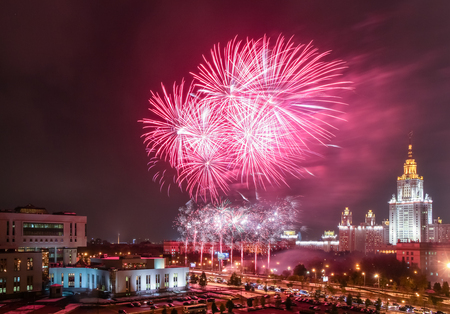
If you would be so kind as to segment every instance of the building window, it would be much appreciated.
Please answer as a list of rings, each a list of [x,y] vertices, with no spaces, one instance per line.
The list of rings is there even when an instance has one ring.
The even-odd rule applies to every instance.
[[[9,221],[5,222],[7,223],[6,230],[6,235],[9,236],[9,229],[10,229],[9,225]]]
[[[1,258],[3,259],[0,259],[0,273],[7,272],[7,261],[6,257],[5,259]]]
[[[75,274],[73,273],[69,273],[68,276],[68,287],[74,287],[75,285]]]
[[[27,276],[27,291],[32,291],[33,289],[33,276]]]
[[[6,288],[7,278],[0,278],[0,294],[6,294]]]
[[[156,289],[159,289],[160,287],[160,274],[156,274],[155,276],[156,284]]]
[[[80,273],[79,276],[79,287],[82,288],[82,273]]]
[[[70,236],[72,236],[72,223],[70,223]]]
[[[33,258],[27,258],[27,270],[33,270],[34,263],[33,262]]]
[[[20,271],[21,260],[17,258],[14,258],[14,271]]]
[[[146,275],[146,290],[151,290],[151,275]]]
[[[54,273],[51,273],[50,276],[51,283],[54,284]]]
[[[20,292],[20,277],[14,277],[14,286],[13,291],[16,292]]]
[[[13,221],[12,226],[12,235],[15,236],[15,221]]]
[[[129,278],[127,275],[125,279],[126,279],[126,292],[129,292],[130,288],[130,285]]]
[[[136,276],[136,291],[141,291],[141,276]]]
[[[96,288],[95,287],[95,283],[94,282],[95,278],[93,274],[92,275],[91,277],[92,281],[91,279],[92,285],[92,289]]]
[[[173,276],[173,287],[178,287],[178,275],[176,272]]]
[[[64,273],[61,273],[61,285],[64,286]]]
[[[75,236],[77,236],[77,223],[75,223]]]
[[[167,288],[169,287],[169,274],[165,274],[164,281],[164,287]]]
[[[23,235],[26,236],[63,236],[64,234],[64,225],[61,223],[42,223],[24,222],[23,225]]]
[[[90,288],[90,274],[87,274],[87,283],[88,287],[86,288]]]

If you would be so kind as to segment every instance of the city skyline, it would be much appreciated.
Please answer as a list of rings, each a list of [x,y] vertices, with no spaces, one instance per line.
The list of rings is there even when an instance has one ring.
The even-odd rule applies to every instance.
[[[304,165],[313,175],[291,183],[291,188],[269,193],[301,195],[300,221],[308,229],[303,238],[318,239],[325,229],[336,228],[341,212],[348,206],[353,213],[355,222],[363,221],[368,209],[375,213],[379,223],[388,216],[391,196],[396,190],[396,178],[402,174],[407,154],[409,131],[414,132],[412,145],[418,173],[424,178],[424,192],[433,197],[433,216],[450,223],[449,168],[445,166],[450,156],[450,130],[448,126],[450,93],[450,43],[446,40],[450,34],[450,23],[446,17],[450,4],[441,0],[431,4],[418,1],[383,3],[338,2],[334,3],[286,1],[282,5],[275,1],[264,1],[256,8],[248,1],[214,3],[199,1],[196,6],[184,2],[158,3],[137,2],[132,6],[116,4],[62,2],[55,6],[42,2],[23,5],[13,2],[0,3],[0,40],[3,44],[0,50],[0,141],[3,151],[0,164],[1,209],[11,209],[31,203],[52,212],[67,211],[88,216],[88,237],[116,241],[119,231],[122,239],[149,238],[158,241],[179,237],[172,223],[180,207],[189,200],[188,195],[172,189],[169,196],[153,182],[141,136],[143,127],[137,121],[148,114],[149,90],[159,90],[162,81],[167,87],[193,71],[214,44],[224,44],[236,36],[240,39],[283,35],[298,44],[311,42],[320,51],[331,51],[329,60],[340,59],[348,64],[343,79],[354,81],[354,91],[343,95],[347,107],[344,122],[338,123],[332,147],[311,146],[320,156],[307,160]]]

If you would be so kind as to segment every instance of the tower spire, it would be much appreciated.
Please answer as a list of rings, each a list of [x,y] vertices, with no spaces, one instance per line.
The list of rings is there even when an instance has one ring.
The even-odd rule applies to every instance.
[[[412,140],[413,132],[412,130],[409,134],[409,138],[408,153],[408,159],[412,159],[413,158],[412,149]]]

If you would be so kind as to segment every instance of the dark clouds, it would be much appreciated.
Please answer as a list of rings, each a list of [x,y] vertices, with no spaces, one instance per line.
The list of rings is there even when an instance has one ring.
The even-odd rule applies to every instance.
[[[141,138],[141,126],[136,121],[146,116],[149,90],[159,91],[161,81],[167,86],[189,76],[212,46],[219,42],[224,44],[238,34],[241,38],[283,34],[294,37],[296,42],[311,42],[322,51],[332,50],[331,57],[345,60],[349,66],[344,78],[354,82],[355,91],[344,94],[345,101],[350,104],[346,110],[346,123],[338,123],[334,144],[342,148],[317,149],[324,157],[307,161],[306,165],[316,174],[293,185],[290,193],[302,194],[304,224],[310,227],[309,237],[313,237],[336,226],[341,212],[346,205],[354,211],[355,221],[360,222],[368,209],[374,210],[379,221],[387,216],[387,202],[396,190],[396,177],[402,173],[409,130],[414,130],[414,151],[419,174],[424,176],[426,190],[434,199],[434,215],[450,221],[447,209],[450,202],[449,185],[450,171],[447,165],[450,155],[449,101],[450,97],[450,23],[447,18],[450,5],[445,1],[398,1],[390,3],[352,1],[223,1],[138,1],[133,3],[93,1],[47,1],[33,2],[3,1],[0,5],[0,141],[2,149],[0,168],[0,208],[9,208],[30,203],[55,211],[66,210],[88,216],[90,236],[114,240],[118,231],[124,238],[147,237],[158,240],[177,236],[170,224],[178,207],[187,200],[186,195],[172,190],[170,198],[151,181],[152,173],[147,172],[147,160]]]

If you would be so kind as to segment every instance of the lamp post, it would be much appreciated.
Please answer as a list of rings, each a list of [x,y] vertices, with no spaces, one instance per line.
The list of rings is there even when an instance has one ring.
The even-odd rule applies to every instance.
[[[364,285],[365,287],[365,282],[366,278],[365,273],[364,271],[362,274],[364,277]]]
[[[377,274],[376,273],[374,277],[378,279],[378,287],[380,290],[380,276]]]

